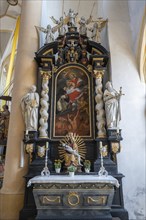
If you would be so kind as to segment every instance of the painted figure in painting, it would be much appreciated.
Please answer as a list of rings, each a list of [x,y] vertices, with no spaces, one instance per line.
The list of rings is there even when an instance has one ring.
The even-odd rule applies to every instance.
[[[77,78],[75,73],[71,72],[72,73],[68,74],[67,81],[66,79],[65,86],[63,88],[64,94],[60,96],[60,98],[59,100],[63,110],[70,109],[72,111],[74,111],[76,109],[77,105],[77,100],[83,95],[85,88],[85,86],[83,86],[83,82],[81,78]],[[59,112],[59,109],[58,110]]]
[[[111,82],[109,81],[108,81],[105,86],[104,96],[105,108],[106,115],[107,127],[110,128],[117,128],[120,120],[121,120],[120,102],[120,98],[122,94],[121,88],[119,93],[114,89]]]
[[[36,86],[34,85],[32,85],[29,92],[22,98],[21,103],[22,113],[24,118],[26,130],[26,134],[29,131],[37,131],[38,123],[38,114],[39,100],[39,96],[37,92],[36,91]]]
[[[70,68],[70,67],[60,73],[58,77],[57,84],[56,105],[56,112],[55,131],[56,135],[60,135],[64,136],[65,135],[69,132],[73,132],[77,133],[82,136],[89,135],[90,133],[90,126],[89,105],[89,94],[88,79],[85,73],[81,70],[77,68]],[[85,129],[83,131],[83,124]]]

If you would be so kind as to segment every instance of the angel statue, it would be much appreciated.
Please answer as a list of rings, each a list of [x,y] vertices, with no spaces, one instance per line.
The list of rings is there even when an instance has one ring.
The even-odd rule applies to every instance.
[[[96,43],[101,43],[101,38],[100,34],[105,25],[108,21],[108,19],[104,20],[104,19],[100,17],[97,21],[93,21],[94,23],[92,28],[88,28],[90,29],[88,30],[92,32],[91,36],[92,40],[98,42]]]
[[[75,27],[75,23],[77,23],[75,21],[76,17],[78,14],[79,13],[74,13],[74,10],[71,9],[70,8],[67,16],[68,20],[68,26]]]
[[[56,24],[58,25],[53,28],[56,28],[58,30],[59,36],[63,36],[66,32],[66,28],[65,28],[63,16],[62,18],[61,16],[59,20],[57,20],[52,16],[50,17],[55,24]]]
[[[54,37],[53,33],[56,32],[53,30],[55,29],[50,26],[52,25],[47,25],[47,28],[46,29],[42,27],[36,26],[35,26],[37,30],[38,30],[46,34],[45,39],[45,44],[46,44],[50,43],[54,41]]]
[[[86,20],[84,16],[82,16],[79,22],[78,22],[80,26],[79,29],[80,36],[81,35],[85,35],[86,37],[87,33],[87,29],[86,25],[88,25],[92,20],[92,16],[88,17],[90,18]]]

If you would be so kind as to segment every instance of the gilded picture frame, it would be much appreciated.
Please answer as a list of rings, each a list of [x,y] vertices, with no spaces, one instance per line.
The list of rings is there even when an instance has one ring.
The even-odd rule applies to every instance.
[[[53,80],[52,93],[54,98],[52,100],[51,128],[51,137],[54,139],[58,139],[63,138],[70,132],[76,133],[76,134],[85,139],[89,139],[93,138],[92,117],[92,109],[91,86],[91,76],[87,69],[83,66],[79,64],[67,64],[58,69],[58,70],[54,76]]]

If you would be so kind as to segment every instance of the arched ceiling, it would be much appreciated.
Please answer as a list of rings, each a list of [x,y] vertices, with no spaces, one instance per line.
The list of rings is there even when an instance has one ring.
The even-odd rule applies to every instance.
[[[21,11],[21,6],[22,0],[19,0],[17,5],[13,6],[8,3],[8,1],[13,4],[13,3],[18,0],[2,0],[1,2],[0,0],[0,58],[1,58],[4,52],[10,37],[13,30],[14,30],[16,22],[18,15],[20,15]]]

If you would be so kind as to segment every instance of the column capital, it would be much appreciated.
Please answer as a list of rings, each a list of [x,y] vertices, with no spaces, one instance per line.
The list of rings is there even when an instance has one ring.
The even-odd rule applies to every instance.
[[[95,78],[103,78],[104,72],[104,70],[93,70],[93,74]]]
[[[48,80],[51,79],[52,75],[52,71],[48,70],[40,70],[40,73],[41,75],[44,80]]]

